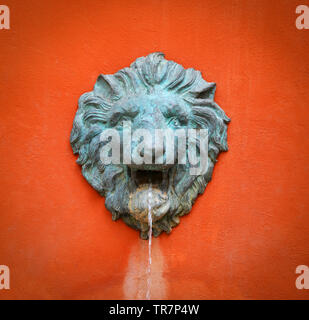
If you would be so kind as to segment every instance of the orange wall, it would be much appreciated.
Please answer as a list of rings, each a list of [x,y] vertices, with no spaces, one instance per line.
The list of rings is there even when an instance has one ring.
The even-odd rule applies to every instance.
[[[11,291],[0,290],[0,299],[9,298],[74,298],[143,298],[145,294],[145,274],[147,255],[147,242],[140,240],[137,233],[121,221],[113,222],[110,214],[104,207],[104,201],[83,178],[69,144],[69,137],[79,95],[91,89],[99,73],[113,73],[131,63],[138,57],[154,51],[163,51],[167,58],[202,71],[207,80],[217,82],[216,100],[232,120],[228,132],[229,152],[221,155],[211,182],[190,213],[172,233],[155,239],[153,250],[152,297],[173,299],[246,298],[309,298],[309,291],[295,289],[296,265],[309,264],[309,142],[308,138],[309,100],[308,82],[309,70],[309,30],[297,30],[295,26],[295,6],[307,1],[282,0],[272,1],[197,0],[91,1],[32,0],[25,1],[5,0],[11,11],[11,30],[0,30],[0,194],[0,263],[11,268]]]

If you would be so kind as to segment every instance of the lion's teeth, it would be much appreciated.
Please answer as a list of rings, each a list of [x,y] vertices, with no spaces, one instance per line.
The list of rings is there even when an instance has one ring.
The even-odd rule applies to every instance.
[[[129,184],[131,188],[131,190],[129,191],[133,192],[135,191],[137,187],[136,176],[136,170],[132,168],[129,168],[129,169],[131,172],[131,183]]]
[[[164,170],[162,173],[162,185],[161,183],[163,190],[167,190],[168,186],[168,170]]]

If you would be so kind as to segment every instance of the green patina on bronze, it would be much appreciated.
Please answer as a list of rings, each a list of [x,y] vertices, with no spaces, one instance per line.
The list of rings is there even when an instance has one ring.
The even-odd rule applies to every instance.
[[[230,120],[219,106],[214,102],[216,84],[207,82],[203,79],[200,72],[191,68],[185,69],[175,62],[166,60],[163,53],[153,53],[145,57],[139,57],[129,68],[125,68],[112,75],[100,75],[92,91],[81,96],[79,100],[79,106],[74,121],[70,141],[74,153],[79,155],[77,162],[82,168],[82,174],[95,190],[105,197],[105,205],[112,214],[113,221],[122,218],[126,224],[140,231],[141,237],[147,240],[149,227],[147,216],[149,184],[151,183],[152,203],[153,235],[157,236],[163,231],[170,233],[173,227],[179,224],[179,217],[189,213],[198,194],[203,193],[207,184],[211,179],[214,165],[218,154],[222,151],[227,151],[227,125]],[[133,130],[138,128],[157,129],[171,129],[176,130],[177,128],[208,129],[209,136],[208,147],[208,167],[205,175],[195,176],[190,175],[188,166],[179,164],[167,167],[162,165],[148,165],[130,166],[122,164],[117,165],[113,164],[105,165],[100,161],[100,149],[102,145],[100,135],[106,128],[115,128],[122,132],[122,121],[131,120]]]

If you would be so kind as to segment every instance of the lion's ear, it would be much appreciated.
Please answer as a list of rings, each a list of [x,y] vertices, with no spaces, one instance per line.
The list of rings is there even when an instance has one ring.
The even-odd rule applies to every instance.
[[[209,99],[213,100],[214,98],[215,93],[216,89],[216,83],[210,82],[208,82],[204,81],[202,90],[201,91],[198,96],[199,99]]]
[[[94,87],[94,91],[95,95],[102,97],[102,98],[113,99],[117,98],[120,90],[119,85],[117,81],[113,75],[105,75],[101,74],[97,79],[97,80]]]

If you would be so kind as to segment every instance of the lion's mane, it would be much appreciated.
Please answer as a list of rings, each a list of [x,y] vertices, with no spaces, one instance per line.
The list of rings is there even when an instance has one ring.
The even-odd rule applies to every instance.
[[[147,226],[143,225],[129,214],[128,207],[129,192],[127,187],[129,178],[124,165],[103,165],[100,159],[100,135],[106,127],[109,113],[114,104],[131,96],[146,95],[150,94],[155,90],[169,91],[182,98],[185,103],[191,107],[190,121],[198,128],[207,128],[209,133],[208,158],[208,169],[205,175],[197,176],[190,176],[184,166],[178,165],[174,178],[174,190],[168,194],[173,200],[169,213],[162,219],[154,223],[153,227],[154,235],[158,235],[163,231],[169,233],[172,227],[179,223],[179,217],[189,212],[197,196],[203,192],[212,175],[214,165],[218,155],[222,151],[227,151],[227,125],[230,120],[223,111],[214,101],[216,85],[208,82],[203,79],[200,72],[191,68],[186,69],[173,61],[166,60],[163,53],[152,53],[145,57],[138,58],[130,67],[123,69],[112,75],[99,75],[95,85],[93,91],[83,94],[79,100],[78,109],[74,121],[70,141],[74,153],[79,155],[77,162],[82,168],[82,174],[86,179],[105,199],[105,205],[111,212],[114,220],[121,217],[126,223],[135,228],[141,230],[141,236],[147,239]]]

